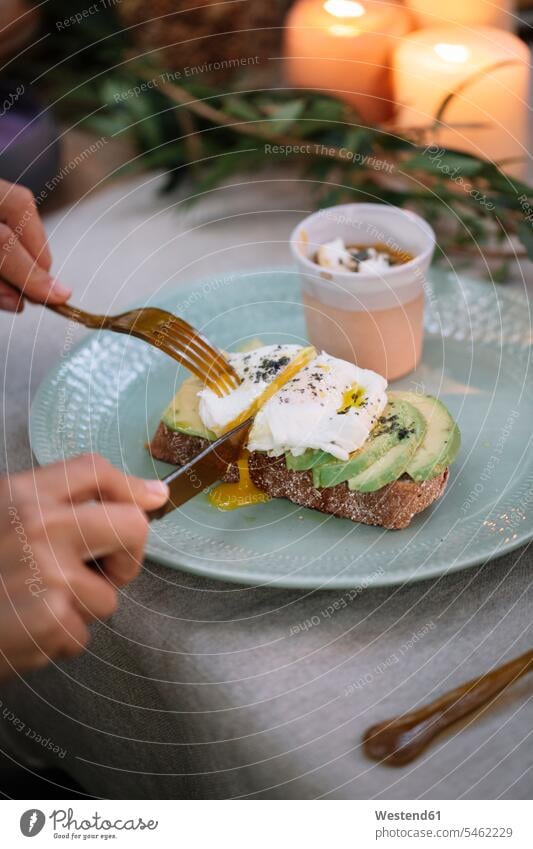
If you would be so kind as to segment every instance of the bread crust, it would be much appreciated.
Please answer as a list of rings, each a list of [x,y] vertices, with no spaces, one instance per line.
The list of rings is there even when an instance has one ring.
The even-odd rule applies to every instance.
[[[323,513],[349,519],[354,522],[380,526],[389,529],[400,529],[409,525],[414,515],[422,511],[443,494],[448,478],[448,470],[434,479],[417,484],[406,476],[371,493],[350,492],[347,483],[319,489],[313,487],[312,472],[297,472],[288,470],[283,457],[273,458],[256,452],[250,455],[249,464],[251,478],[256,485],[273,497],[284,497],[296,504],[318,510]]]
[[[449,472],[448,468],[440,475],[428,481],[417,483],[405,475],[398,480],[372,493],[351,492],[345,482],[332,487],[318,489],[313,486],[312,472],[288,471],[283,457],[272,458],[258,452],[252,452],[249,457],[250,476],[255,485],[272,497],[286,498],[296,504],[357,522],[389,529],[399,529],[407,527],[415,515],[421,512],[442,496],[447,484]],[[173,431],[161,422],[149,448],[154,458],[177,465],[182,465],[188,462],[209,444],[209,440]],[[230,482],[238,481],[238,467],[232,465],[224,480]]]
[[[169,428],[161,421],[148,449],[155,459],[175,465],[184,465],[209,446],[210,441],[204,438],[185,434]],[[224,482],[238,482],[239,474],[237,465],[233,464],[224,478]]]

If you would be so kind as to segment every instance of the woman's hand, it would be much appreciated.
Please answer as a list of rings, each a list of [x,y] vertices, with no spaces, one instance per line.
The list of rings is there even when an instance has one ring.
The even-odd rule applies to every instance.
[[[69,657],[80,653],[89,640],[88,621],[110,617],[117,607],[118,589],[136,577],[141,566],[148,525],[145,511],[161,506],[169,496],[166,484],[126,476],[97,455],[85,455],[73,460],[13,476],[0,481],[0,679],[12,673],[42,666],[54,658]],[[90,562],[98,557],[99,569]]]
[[[71,290],[64,287],[50,273],[52,259],[47,243],[46,235],[32,193],[24,187],[0,180],[0,309],[18,313],[23,309],[24,301],[20,294],[34,302],[59,304],[67,301],[71,294]]]

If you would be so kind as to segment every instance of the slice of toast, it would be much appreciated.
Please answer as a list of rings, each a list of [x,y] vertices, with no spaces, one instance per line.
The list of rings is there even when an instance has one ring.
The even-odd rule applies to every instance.
[[[301,472],[288,470],[283,457],[272,458],[260,452],[252,452],[249,457],[250,476],[255,485],[272,497],[286,498],[296,504],[364,524],[380,526],[389,529],[401,529],[409,525],[414,515],[426,509],[444,493],[448,478],[448,469],[433,479],[419,483],[414,482],[407,475],[375,492],[365,493],[350,491],[346,483],[319,489],[313,486],[312,473],[308,471]],[[148,449],[155,459],[181,466],[191,460],[209,444],[208,440],[171,430],[162,421]],[[228,482],[236,482],[239,476],[237,465],[232,465],[224,480]]]

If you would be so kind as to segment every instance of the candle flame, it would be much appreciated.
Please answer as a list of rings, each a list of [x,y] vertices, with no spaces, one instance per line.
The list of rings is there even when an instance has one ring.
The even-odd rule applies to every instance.
[[[322,7],[330,14],[339,18],[357,18],[363,16],[366,10],[363,5],[355,0],[327,0]]]
[[[434,50],[438,56],[448,62],[460,64],[466,62],[469,58],[471,54],[470,49],[464,45],[456,44],[439,43],[434,46]]]

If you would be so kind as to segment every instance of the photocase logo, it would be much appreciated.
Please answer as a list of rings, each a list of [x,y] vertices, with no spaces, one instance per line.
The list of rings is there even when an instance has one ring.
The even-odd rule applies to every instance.
[[[45,824],[46,818],[44,813],[38,809],[30,809],[23,813],[20,819],[20,829],[23,835],[27,837],[33,837],[40,833]]]

